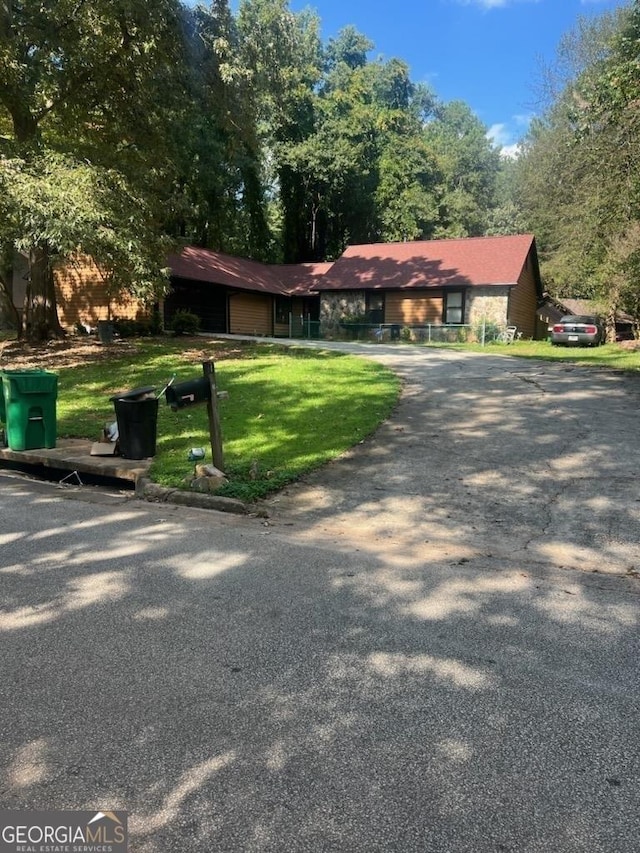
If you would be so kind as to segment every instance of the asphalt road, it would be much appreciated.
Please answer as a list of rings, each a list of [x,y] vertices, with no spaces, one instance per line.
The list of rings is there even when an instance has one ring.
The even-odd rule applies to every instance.
[[[322,851],[631,853],[640,850],[639,645],[640,497],[639,380],[557,364],[383,346],[365,350],[399,370],[406,383],[401,404],[381,430],[346,456],[267,502],[268,517],[244,517],[136,502],[126,496],[0,477],[0,807],[128,809],[131,853],[182,853],[186,851]]]

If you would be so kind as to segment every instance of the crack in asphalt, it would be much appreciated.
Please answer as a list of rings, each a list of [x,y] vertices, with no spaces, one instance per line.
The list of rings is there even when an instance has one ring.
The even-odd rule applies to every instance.
[[[615,469],[615,450],[603,446],[609,407],[600,405],[602,399],[621,399],[617,379],[555,365],[525,373],[504,366],[506,359],[448,355],[425,353],[421,370],[414,354],[404,365],[397,351],[389,364],[403,379],[403,394],[393,415],[368,442],[353,449],[348,456],[287,489],[269,508],[309,536],[322,530],[362,548],[384,528],[403,550],[425,556],[425,542],[431,558],[449,553],[476,557],[489,542],[495,555],[519,557],[536,564],[590,573],[601,571],[623,579],[635,566],[629,539],[614,543],[616,528],[613,510],[599,505],[607,500],[599,495],[597,470],[607,465],[609,490],[625,491],[625,472]],[[533,394],[523,398],[510,378],[532,389]],[[546,403],[553,396],[554,406],[543,410],[535,403]],[[393,560],[393,550],[384,547],[384,555]]]

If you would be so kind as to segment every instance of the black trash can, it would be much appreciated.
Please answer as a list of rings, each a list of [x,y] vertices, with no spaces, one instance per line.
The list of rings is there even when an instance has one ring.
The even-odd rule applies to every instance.
[[[158,412],[158,399],[155,395],[155,387],[142,387],[123,392],[110,398],[114,405],[119,435],[118,442],[121,456],[127,459],[141,459],[153,457],[156,451],[157,422]]]
[[[97,325],[99,342],[103,344],[110,344],[113,342],[114,334],[114,327],[112,322],[108,321],[99,320]]]

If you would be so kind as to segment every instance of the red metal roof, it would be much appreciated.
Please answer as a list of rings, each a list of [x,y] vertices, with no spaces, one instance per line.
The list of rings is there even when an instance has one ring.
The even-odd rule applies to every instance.
[[[534,241],[533,235],[504,236],[358,245],[348,247],[319,284],[318,290],[437,288],[448,286],[516,285]]]
[[[267,265],[259,262],[201,248],[190,246],[185,248],[178,254],[169,255],[168,265],[174,277],[229,286],[238,289],[282,295],[305,295],[315,288],[319,278],[331,268],[333,262],[278,265]]]
[[[181,278],[223,285],[243,290],[281,295],[305,295],[311,292],[331,290],[439,288],[446,286],[460,287],[490,285],[516,285],[534,242],[533,235],[502,236],[356,245],[348,247],[336,262],[278,265],[266,265],[259,262],[195,247],[186,247],[178,254],[171,255],[168,260],[172,275]]]
[[[310,263],[298,264],[276,265],[270,268],[279,279],[290,295],[304,295],[315,290],[324,276],[333,266],[333,262],[325,262],[321,263]]]
[[[187,279],[224,285],[238,289],[275,294],[287,294],[287,289],[280,281],[273,267],[258,262],[200,248],[187,246],[180,253],[169,256],[168,263],[172,276]]]

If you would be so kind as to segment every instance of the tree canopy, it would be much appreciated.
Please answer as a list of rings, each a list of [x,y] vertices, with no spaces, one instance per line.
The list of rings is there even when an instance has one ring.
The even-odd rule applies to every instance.
[[[57,319],[53,273],[54,261],[80,251],[90,253],[133,293],[145,296],[161,287],[165,277],[159,272],[165,251],[155,209],[167,175],[168,153],[164,135],[165,116],[170,112],[173,74],[178,63],[182,9],[174,0],[127,0],[123,2],[76,0],[4,2],[0,14],[0,125],[3,131],[0,164],[0,239],[29,256],[29,275],[21,332],[36,340],[62,333]]]
[[[57,320],[53,269],[78,252],[92,255],[118,290],[152,301],[164,292],[168,280],[164,262],[169,246],[189,243],[261,260],[295,262],[338,257],[348,243],[473,235],[512,228],[515,217],[500,190],[501,160],[484,127],[465,103],[440,103],[435,93],[411,80],[410,69],[402,59],[373,57],[374,44],[351,25],[323,44],[316,12],[292,12],[287,0],[241,0],[235,12],[222,0],[191,8],[175,0],[18,0],[0,5],[0,296],[9,301],[11,253],[23,251],[31,267],[21,319],[21,333],[37,340],[62,333]]]
[[[638,282],[640,259],[640,174],[637,167],[640,153],[640,3],[636,2],[588,22],[581,19],[572,33],[568,34],[559,47],[557,73],[549,78],[553,81],[546,110],[532,125],[516,167],[514,194],[527,224],[537,234],[546,286],[553,296],[594,299],[608,316],[611,334],[615,312],[623,309],[640,319],[640,293]]]

